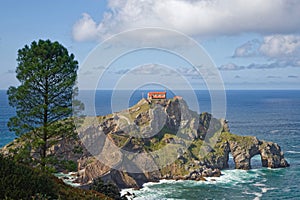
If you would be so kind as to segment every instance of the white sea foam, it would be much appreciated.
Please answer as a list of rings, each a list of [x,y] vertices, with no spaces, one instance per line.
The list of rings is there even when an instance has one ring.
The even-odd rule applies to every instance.
[[[276,130],[278,129],[270,131],[271,134],[275,134],[279,132],[281,130]]]
[[[286,151],[287,153],[296,154],[300,154],[300,152],[296,151]]]
[[[161,180],[158,182],[149,182],[144,184],[142,189],[138,190],[132,189],[133,188],[125,189],[121,190],[121,195],[124,195],[128,193],[133,195],[129,196],[127,196],[127,199],[142,200],[147,200],[166,199],[162,197],[167,194],[171,194],[177,191],[170,187],[164,189],[160,187],[154,187],[158,185],[171,184],[171,185],[177,183],[182,182],[184,181],[166,180]],[[168,200],[171,200],[169,197]]]
[[[150,182],[144,184],[142,189],[138,190],[130,189],[123,189],[121,192],[122,196],[128,192],[132,194],[134,193],[136,196],[135,200],[148,199],[164,199],[165,195],[176,193],[176,188],[171,185],[179,184],[183,187],[188,187],[186,188],[202,185],[219,185],[222,187],[229,187],[236,186],[242,183],[247,183],[251,184],[255,180],[259,179],[261,181],[254,184],[257,186],[265,188],[265,184],[261,183],[267,181],[261,177],[265,174],[261,170],[257,169],[255,170],[247,170],[249,171],[241,170],[223,170],[221,177],[206,177],[207,181],[197,181],[185,180],[187,181],[181,180],[177,181],[173,180],[161,180],[157,183]],[[262,193],[250,193],[259,198]]]
[[[262,193],[266,193],[269,189],[270,188],[261,188],[262,192]]]
[[[262,183],[254,183],[256,184],[252,184],[257,187],[262,187],[266,185]]]
[[[251,192],[245,191],[242,193],[249,195],[253,195],[256,197],[252,200],[260,200],[260,198],[261,198],[263,194],[258,192]]]
[[[74,183],[74,181],[75,181],[77,177],[75,176],[76,172],[70,172],[66,174],[61,172],[59,173],[55,173],[54,175],[60,179],[62,179],[64,182],[65,183],[74,187],[77,187],[81,185],[78,183]]]
[[[246,191],[243,193],[247,194],[251,194],[255,195],[255,196],[254,200],[260,200],[264,193],[268,192],[266,191],[277,189],[275,188],[269,188],[265,186],[267,185],[263,183],[267,181],[267,179],[263,179],[259,182],[257,182],[252,185],[260,189],[262,191],[260,192],[248,192]]]
[[[125,189],[121,190],[121,195],[124,195],[128,193],[132,195],[127,196],[126,195],[127,199],[132,200],[130,199],[139,200],[149,200],[164,199],[166,199],[162,197],[167,193],[173,192],[175,191],[171,191],[171,188],[168,188],[168,191],[165,190],[153,189],[149,187],[144,185],[144,187],[143,188],[139,190],[129,189]],[[170,199],[169,197],[168,200]]]

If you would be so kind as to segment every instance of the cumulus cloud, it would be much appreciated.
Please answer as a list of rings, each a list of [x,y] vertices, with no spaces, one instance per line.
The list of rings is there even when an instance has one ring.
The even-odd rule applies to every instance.
[[[243,44],[237,48],[235,50],[233,57],[247,57],[258,56],[260,54],[258,50],[261,45],[261,43],[258,39],[254,39],[250,41],[249,41],[244,44]]]
[[[297,55],[300,55],[300,36],[296,35],[270,35],[272,36],[268,36],[264,37],[264,40],[259,49],[259,50],[263,56],[264,55],[268,57],[281,58],[289,57],[293,57]]]
[[[82,16],[82,18],[74,24],[73,29],[73,38],[77,41],[93,40],[97,39],[98,31],[98,26],[94,20],[93,20],[89,14],[85,13],[83,13]]]
[[[229,70],[252,69],[268,69],[275,68],[296,67],[300,67],[300,57],[299,59],[300,51],[300,35],[291,35],[293,34],[283,35],[276,34],[274,35],[265,36],[262,41],[256,40],[252,40],[247,42],[236,48],[236,49],[232,57],[234,58],[239,57],[249,57],[253,56],[265,58],[270,62],[265,64],[260,64],[254,63],[247,66],[239,66],[235,64],[231,63],[224,65],[219,68],[222,70]]]
[[[78,41],[91,40],[100,40],[124,30],[147,27],[159,27],[177,30],[189,35],[196,36],[205,36],[231,34],[237,34],[245,32],[254,32],[266,34],[272,34],[276,33],[281,34],[291,33],[296,31],[300,32],[300,1],[296,0],[226,0],[166,0],[162,1],[152,0],[130,0],[126,1],[120,0],[108,0],[108,8],[102,17],[101,21],[97,22],[89,15],[84,13],[81,19],[76,22],[73,28],[73,38]]]
[[[283,59],[288,58],[294,58],[300,55],[300,35],[290,34],[286,35],[282,35],[276,34],[274,35],[269,35],[264,37],[262,41],[260,41],[256,39],[249,41],[236,48],[233,57],[240,57],[259,56],[263,56],[269,58]]]

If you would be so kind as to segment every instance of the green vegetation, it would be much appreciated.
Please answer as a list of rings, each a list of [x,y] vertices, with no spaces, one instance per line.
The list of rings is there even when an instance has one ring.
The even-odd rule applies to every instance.
[[[144,112],[148,112],[150,108],[150,105],[148,103],[142,102],[145,100],[141,100],[141,101],[137,103],[137,104],[132,107],[131,107],[129,111],[132,118],[134,118],[139,114]]]
[[[18,50],[16,77],[21,84],[17,87],[10,87],[7,93],[9,97],[9,104],[16,109],[16,116],[9,119],[8,126],[10,131],[14,131],[17,135],[21,135],[25,133],[31,133],[30,149],[38,152],[40,158],[39,162],[44,169],[48,161],[46,160],[48,148],[61,139],[73,136],[75,127],[71,118],[72,112],[72,98],[76,93],[76,89],[74,90],[77,75],[78,63],[74,58],[74,55],[68,53],[67,49],[57,42],[39,40],[38,42],[32,42],[30,47],[26,45],[23,49]],[[73,106],[78,105],[77,110],[81,110],[84,106],[79,102],[73,102]]]
[[[220,137],[222,141],[234,141],[238,143],[240,145],[238,146],[250,147],[253,143],[253,141],[254,137],[252,136],[241,136],[233,134],[229,132],[223,132]]]
[[[166,146],[167,144],[166,140],[171,139],[177,138],[176,135],[171,134],[167,133],[166,134],[163,130],[163,133],[159,133],[157,137],[156,135],[155,137],[151,139],[149,143],[147,143],[147,147],[149,151],[155,151],[160,149]]]
[[[79,146],[75,146],[73,150],[73,153],[78,154],[82,154],[83,152],[83,147],[78,145]]]
[[[115,145],[121,148],[122,147],[131,139],[127,136],[125,136],[114,134],[109,134],[109,135],[113,140]]]
[[[50,199],[73,200],[88,200],[92,199],[96,200],[105,199],[110,199],[109,197],[96,191],[84,190],[78,188],[74,188],[63,183],[63,181],[58,179],[54,176],[48,173],[42,171],[36,168],[34,169],[30,167],[17,163],[9,159],[0,156],[0,199],[42,199],[46,200]]]
[[[189,150],[192,154],[192,157],[197,160],[201,159],[200,158],[200,154],[202,149],[203,141],[199,139],[196,140],[195,139],[191,145],[190,144]]]
[[[68,170],[66,171],[70,171],[72,172],[77,171],[77,163],[71,160],[62,160],[61,162],[60,160],[60,165],[62,165],[62,168]]]
[[[189,173],[189,171],[185,169],[186,165],[186,164],[180,162],[180,160],[176,160],[175,162],[162,168],[160,171],[162,174],[173,174],[182,176],[190,174]]]
[[[100,178],[94,180],[92,185],[91,185],[90,189],[101,193],[106,195],[107,196],[116,200],[127,200],[127,198],[125,197],[121,197],[120,194],[118,187],[112,183],[104,183]]]
[[[32,164],[36,163],[30,154],[31,152],[31,146],[30,142],[25,142],[25,135],[23,135],[14,142],[10,143],[9,148],[9,152],[11,157],[17,162],[29,165]]]

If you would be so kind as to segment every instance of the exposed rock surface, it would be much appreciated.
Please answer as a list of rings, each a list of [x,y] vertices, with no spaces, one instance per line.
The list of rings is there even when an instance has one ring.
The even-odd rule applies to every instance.
[[[121,188],[130,187],[139,188],[146,182],[165,179],[206,181],[204,177],[213,176],[220,176],[222,169],[228,168],[229,153],[231,152],[237,169],[251,169],[251,158],[256,155],[261,155],[262,166],[272,168],[285,167],[289,166],[278,144],[259,140],[255,137],[233,135],[230,131],[228,123],[225,119],[217,120],[208,113],[197,114],[189,109],[185,101],[181,99],[175,98],[174,99],[153,101],[151,103],[144,99],[134,106],[125,111],[95,118],[86,118],[78,131],[80,139],[64,141],[52,147],[48,154],[53,154],[62,159],[72,160],[78,162],[78,183],[89,184],[94,178],[101,177],[106,181],[113,181]],[[16,153],[23,146],[20,140],[3,148],[1,152],[7,155]],[[81,151],[73,151],[74,147]]]
[[[283,153],[280,148],[278,144],[271,142],[267,142],[262,140],[258,140],[256,137],[246,136],[240,136],[234,135],[228,132],[224,132],[221,136],[222,141],[224,141],[223,146],[220,147],[220,149],[224,149],[225,162],[228,161],[228,153],[231,152],[234,160],[236,169],[244,169],[246,170],[251,169],[251,163],[250,159],[256,155],[261,155],[262,166],[265,167],[273,168],[288,167],[289,165],[284,158]]]

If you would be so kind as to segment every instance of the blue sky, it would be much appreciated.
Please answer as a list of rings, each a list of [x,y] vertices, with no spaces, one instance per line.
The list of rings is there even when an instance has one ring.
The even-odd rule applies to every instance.
[[[31,0],[24,1],[10,0],[3,0],[0,7],[0,89],[7,89],[10,85],[18,85],[14,72],[17,64],[16,62],[17,50],[26,44],[30,44],[33,40],[44,39],[49,39],[58,41],[68,48],[69,52],[74,54],[81,65],[89,53],[97,44],[119,32],[137,28],[150,27],[157,27],[175,30],[183,33],[193,38],[202,45],[216,65],[219,70],[226,89],[300,89],[300,1],[296,0],[205,0],[166,0],[162,1],[152,0],[130,0],[126,1],[118,0],[79,0],[75,1],[67,0],[53,0],[49,1]],[[116,79],[120,73],[126,73],[126,67],[118,62],[120,69],[115,72],[115,76],[110,74],[112,80]],[[147,60],[147,66],[141,69],[151,70],[151,66]],[[125,66],[128,61],[129,57],[123,64]],[[175,66],[185,68],[186,66]]]

